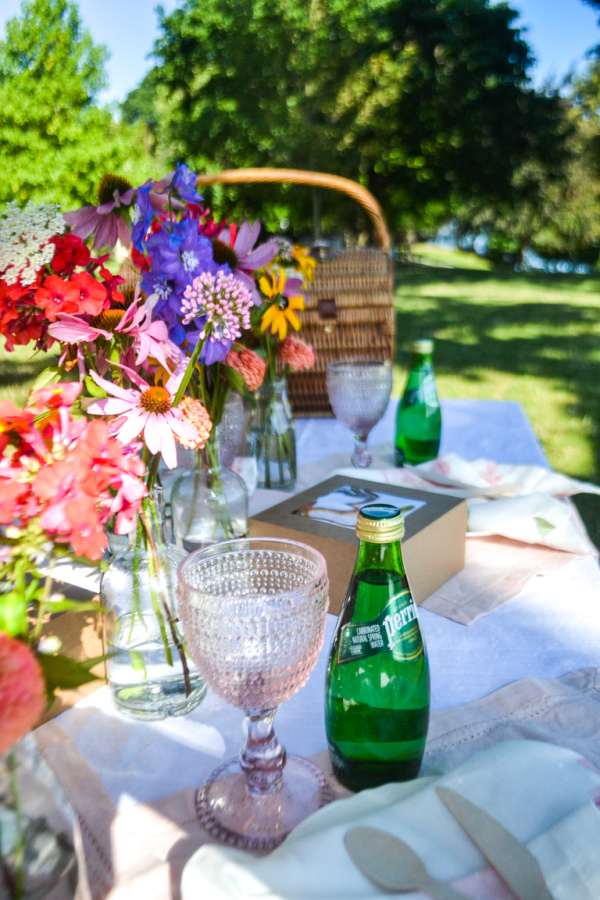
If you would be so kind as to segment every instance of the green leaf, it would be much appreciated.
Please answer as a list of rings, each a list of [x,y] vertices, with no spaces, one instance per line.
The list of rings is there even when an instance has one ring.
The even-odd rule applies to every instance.
[[[71,600],[64,598],[62,599],[50,600],[46,601],[46,607],[50,613],[57,613],[72,610],[79,612],[87,612],[89,611],[101,613],[105,611],[103,607],[98,602],[92,601],[87,601]]]
[[[34,382],[31,389],[34,390],[59,382],[63,374],[61,369],[56,366],[49,366],[43,370]]]
[[[536,516],[534,519],[538,532],[541,537],[546,537],[550,533],[555,530],[555,526],[547,520],[541,517]]]
[[[85,383],[86,389],[91,396],[97,398],[105,398],[109,395],[92,379],[90,375],[85,376]]]
[[[232,389],[238,393],[243,395],[245,390],[245,383],[241,374],[236,370],[229,366],[222,366],[222,373]]]
[[[56,689],[67,689],[79,687],[80,685],[100,679],[89,671],[94,665],[106,659],[105,656],[79,662],[70,657],[62,655],[49,655],[39,654],[37,658],[41,666],[49,694],[53,694]]]
[[[145,672],[146,668],[143,656],[139,652],[135,651],[129,651],[130,662],[132,667],[135,671],[140,671]]]
[[[0,632],[4,632],[10,636],[15,636],[26,634],[27,630],[27,621],[26,616],[27,602],[24,592],[13,590],[6,594],[0,595]]]

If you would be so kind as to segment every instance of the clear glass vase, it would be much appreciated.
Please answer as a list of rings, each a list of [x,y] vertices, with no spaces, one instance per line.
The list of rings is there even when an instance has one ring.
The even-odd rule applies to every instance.
[[[244,481],[230,469],[220,464],[220,448],[218,438],[207,447],[196,453],[195,467],[181,473],[174,485],[171,496],[171,517],[174,540],[184,551],[189,552],[226,539],[245,537],[248,533],[248,493]]]
[[[107,674],[116,707],[126,715],[144,720],[159,719],[187,713],[200,703],[206,692],[206,686],[186,654],[179,621],[177,594],[177,567],[186,554],[182,549],[166,541],[163,495],[163,488],[156,488],[144,498],[137,529],[131,534],[128,548],[114,556],[102,577],[100,589],[101,602],[107,610],[106,623]]]
[[[0,755],[0,897],[9,897],[15,900],[42,900],[60,883],[68,896],[88,896],[83,890],[85,879],[79,884],[78,869],[74,840],[75,816],[53,772],[43,760],[31,735],[28,735],[4,755]]]
[[[285,377],[272,382],[266,382],[255,392],[256,406],[250,413],[247,437],[247,453],[256,459],[258,475],[258,487],[292,491],[295,485],[297,472],[296,457],[295,426],[287,392],[287,387]]]

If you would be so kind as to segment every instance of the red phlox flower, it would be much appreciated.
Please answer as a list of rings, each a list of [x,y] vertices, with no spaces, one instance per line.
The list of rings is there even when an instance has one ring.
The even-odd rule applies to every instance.
[[[44,279],[42,287],[38,288],[34,294],[34,298],[37,305],[43,308],[49,321],[55,321],[58,313],[63,312],[76,314],[80,309],[79,297],[80,292],[77,286],[56,275],[52,275]]]
[[[86,247],[81,238],[72,233],[68,233],[63,235],[55,235],[49,241],[54,244],[57,249],[52,260],[51,266],[55,274],[63,275],[66,274],[72,274],[77,267],[85,268],[90,263],[91,257],[90,250]]]
[[[36,725],[45,707],[45,684],[39,663],[28,645],[0,631],[0,710],[2,710],[2,727],[0,731],[0,755],[6,752],[32,728]]]
[[[71,280],[71,284],[78,289],[80,305],[78,310],[79,314],[83,313],[87,313],[93,316],[97,315],[110,305],[110,299],[106,285],[98,281],[85,271],[74,275]]]
[[[37,413],[41,412],[44,409],[56,409],[60,407],[71,407],[80,395],[83,386],[78,382],[65,382],[55,384],[48,386],[39,388],[31,393],[27,401],[27,409]]]
[[[94,560],[100,559],[107,545],[107,538],[95,504],[91,498],[79,497],[77,499],[66,502],[64,508],[66,519],[69,525],[69,533],[71,546],[76,554]]]
[[[15,520],[21,518],[24,506],[24,502],[28,496],[31,488],[28,484],[6,479],[2,476],[0,479],[0,524],[5,525],[12,523]]]

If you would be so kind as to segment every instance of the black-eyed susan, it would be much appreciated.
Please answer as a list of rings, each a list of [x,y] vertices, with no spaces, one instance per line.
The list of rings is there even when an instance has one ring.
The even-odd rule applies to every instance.
[[[301,327],[296,311],[304,309],[304,299],[302,295],[296,293],[301,285],[300,279],[293,279],[286,280],[285,272],[281,270],[275,271],[270,269],[260,278],[259,287],[269,304],[261,318],[260,329],[262,333],[269,330],[272,335],[278,334],[280,340],[285,339],[289,323],[296,331]]]

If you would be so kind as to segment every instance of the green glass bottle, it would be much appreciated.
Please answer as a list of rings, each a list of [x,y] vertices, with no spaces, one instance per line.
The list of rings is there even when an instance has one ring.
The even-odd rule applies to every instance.
[[[406,386],[397,410],[395,442],[395,462],[399,467],[405,463],[415,464],[436,458],[439,453],[441,430],[441,417],[440,406],[436,388],[432,359],[433,349],[433,340],[421,339],[411,345],[412,358]]]
[[[404,518],[399,508],[385,504],[371,504],[360,509],[356,530],[360,543],[356,566],[341,610],[330,653],[326,684],[325,725],[333,770],[338,780],[354,791],[392,781],[405,781],[418,776],[424,751],[429,721],[430,686],[428,661],[414,602],[403,565],[400,540],[404,533]]]

